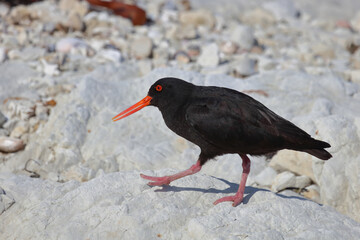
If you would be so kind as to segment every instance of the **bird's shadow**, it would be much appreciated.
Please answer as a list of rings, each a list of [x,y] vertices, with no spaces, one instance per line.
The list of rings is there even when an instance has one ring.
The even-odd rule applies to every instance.
[[[224,179],[211,176],[212,177],[225,183],[229,186],[228,188],[224,189],[219,189],[211,188],[207,189],[192,187],[181,187],[175,186],[165,185],[160,189],[155,190],[155,192],[173,192],[190,191],[206,193],[223,193],[225,194],[236,193],[238,189],[239,185],[240,184],[233,183],[228,181]],[[263,189],[255,187],[250,186],[246,186],[245,189],[244,194],[244,198],[242,202],[243,204],[247,204],[251,197],[258,191],[271,192],[271,191],[267,189]],[[311,200],[304,198],[296,196],[287,196],[280,193],[273,193],[282,198],[291,199],[297,199],[303,201],[311,201]]]

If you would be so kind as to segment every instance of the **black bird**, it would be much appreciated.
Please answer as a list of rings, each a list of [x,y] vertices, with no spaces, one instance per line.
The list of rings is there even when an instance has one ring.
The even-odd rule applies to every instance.
[[[232,201],[234,207],[242,202],[245,185],[250,169],[250,161],[246,154],[261,155],[287,149],[305,152],[325,161],[333,156],[323,148],[331,147],[328,143],[314,139],[304,131],[285,119],[279,116],[259,102],[247,95],[231,89],[212,86],[198,86],[176,78],[162,78],[155,82],[150,88],[147,96],[136,104],[114,117],[113,121],[119,120],[134,113],[148,105],[158,107],[167,126],[177,134],[199,146],[201,151],[198,161],[188,169],[173,175],[161,177],[148,176],[141,174],[142,178],[150,180],[149,185],[166,185],[175,180],[198,172],[209,159],[225,154],[238,153],[242,159],[243,172],[238,191],[234,196],[224,197],[214,202],[214,204],[226,201]]]

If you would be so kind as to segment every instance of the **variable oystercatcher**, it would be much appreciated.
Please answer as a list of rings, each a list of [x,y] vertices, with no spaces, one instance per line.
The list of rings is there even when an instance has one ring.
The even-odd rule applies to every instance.
[[[199,146],[201,151],[198,161],[188,169],[173,175],[161,177],[149,176],[141,174],[142,178],[150,180],[149,185],[167,185],[177,179],[199,172],[201,168],[208,160],[221,155],[231,153],[238,153],[242,159],[243,172],[237,193],[233,196],[224,197],[214,202],[214,204],[226,201],[232,201],[234,207],[242,201],[246,182],[250,169],[250,161],[246,154],[261,155],[275,152],[282,149],[288,149],[305,152],[323,160],[329,159],[333,156],[323,148],[331,147],[328,143],[314,139],[308,134],[290,122],[274,113],[262,104],[246,94],[228,88],[209,86],[198,86],[176,78],[162,78],[155,82],[150,88],[147,96],[137,103],[114,117],[112,121],[117,121],[134,113],[146,106],[157,106],[161,113],[167,126],[177,134]]]

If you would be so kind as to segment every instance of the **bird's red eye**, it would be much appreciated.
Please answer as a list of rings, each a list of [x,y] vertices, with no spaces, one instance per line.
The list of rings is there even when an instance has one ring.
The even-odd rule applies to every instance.
[[[162,86],[161,85],[157,85],[155,88],[157,92],[158,90],[158,92],[162,91]]]

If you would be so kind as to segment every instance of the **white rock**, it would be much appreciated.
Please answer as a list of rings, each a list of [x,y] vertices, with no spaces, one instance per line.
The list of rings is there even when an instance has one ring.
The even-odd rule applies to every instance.
[[[274,179],[277,175],[277,173],[274,169],[270,167],[267,167],[264,169],[257,175],[256,176],[254,180],[255,180],[255,182],[261,186],[271,186]]]
[[[47,60],[41,59],[42,66],[41,67],[41,71],[47,75],[52,76],[56,76],[60,74],[60,72],[58,68],[58,65],[56,64],[51,64],[46,61]]]
[[[104,62],[109,61],[113,62],[118,63],[122,61],[122,56],[121,52],[115,49],[103,49],[97,52],[97,56],[100,62]]]
[[[220,59],[218,53],[219,49],[216,43],[212,43],[203,47],[200,55],[197,61],[198,64],[203,67],[216,67],[219,63]]]
[[[352,28],[353,28],[357,31],[360,32],[360,11],[358,11],[354,18],[351,20],[351,24]]]
[[[291,20],[297,17],[298,15],[298,11],[295,6],[292,0],[281,0],[277,1],[265,2],[262,7],[267,10],[273,14],[277,19],[278,21],[283,20]]]
[[[142,36],[144,37],[139,37],[133,41],[132,41],[130,46],[132,55],[136,58],[138,59],[142,59],[147,58],[151,55],[153,46],[152,41],[150,38],[146,37]]]
[[[73,49],[78,48],[87,48],[88,46],[86,42],[78,38],[62,38],[57,42],[55,47],[57,52],[68,53],[72,51]]]
[[[249,50],[251,49],[255,42],[254,34],[252,28],[248,26],[244,25],[237,25],[233,28],[235,29],[232,29],[230,39],[235,43],[242,49]]]
[[[198,9],[200,10],[185,11],[180,13],[179,17],[180,23],[187,25],[186,24],[197,26],[204,26],[211,29],[215,26],[215,22],[216,20],[212,13],[209,11],[202,9]]]
[[[255,73],[255,60],[252,59],[247,56],[249,55],[243,54],[236,58],[236,59],[232,64],[232,68],[234,72],[234,75],[237,76],[244,77],[249,76]]]
[[[360,234],[360,224],[338,213],[331,208],[310,201],[284,195],[279,196],[269,191],[260,191],[255,188],[245,188],[249,194],[245,197],[246,203],[233,208],[229,202],[213,206],[213,200],[228,194],[229,183],[212,177],[200,174],[179,180],[165,188],[157,187],[151,188],[146,185],[146,181],[139,177],[139,172],[133,172],[121,172],[102,175],[90,181],[82,183],[75,181],[63,183],[31,178],[24,176],[0,175],[0,184],[5,191],[16,199],[16,203],[9,207],[1,216],[0,226],[2,230],[0,234],[1,239],[41,239],[45,238],[52,239],[60,237],[70,239],[109,239],[109,235],[126,239],[190,239],[194,238],[209,239],[236,239],[240,236],[246,236],[250,239],[269,239],[273,240],[282,239],[331,239],[338,235],[343,239],[356,239]],[[155,175],[162,175],[174,172],[173,170],[161,170]],[[37,228],[45,229],[42,231],[33,231],[34,222]],[[187,189],[198,189],[193,191]]]
[[[289,150],[282,150],[277,153],[271,160],[270,164],[268,165],[270,166],[278,171],[290,171],[295,173],[299,175],[304,175],[309,177],[314,181],[316,181],[313,170],[312,165],[312,156],[306,153]]]
[[[267,26],[272,25],[276,23],[276,19],[274,15],[269,11],[266,10],[262,8],[255,8],[255,9],[247,11],[244,12],[243,16],[241,16],[241,20],[242,19],[244,23],[252,25],[256,25]]]
[[[310,185],[311,181],[312,180],[308,177],[306,176],[296,176],[295,181],[295,185],[291,187],[302,189],[305,188],[305,187]]]
[[[9,12],[10,11],[10,7],[6,4],[2,2],[0,4],[0,15],[1,17],[5,17]]]
[[[296,175],[290,172],[286,171],[279,174],[274,178],[271,188],[271,190],[277,192],[285,189],[290,187],[294,187],[296,183]]]
[[[73,12],[77,14],[81,17],[84,17],[88,11],[89,9],[89,3],[86,1],[68,0],[60,0],[59,4],[59,8],[64,11],[71,12]]]

